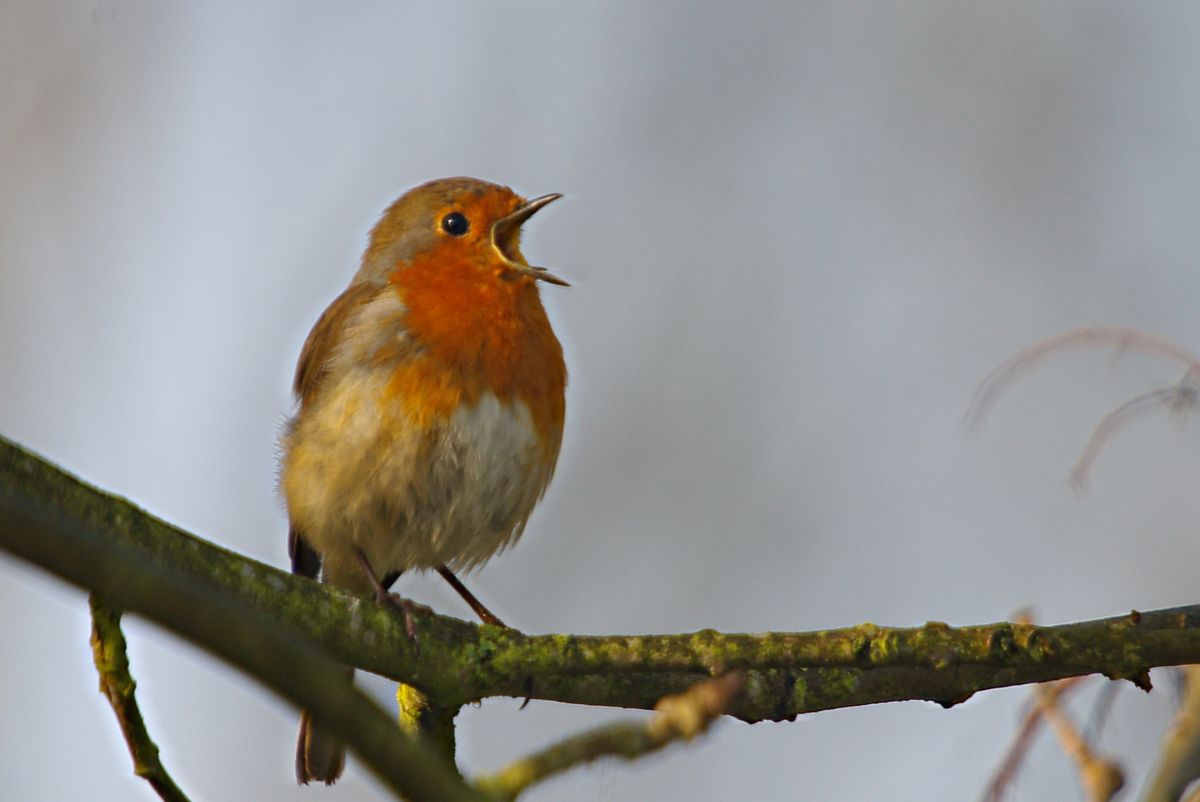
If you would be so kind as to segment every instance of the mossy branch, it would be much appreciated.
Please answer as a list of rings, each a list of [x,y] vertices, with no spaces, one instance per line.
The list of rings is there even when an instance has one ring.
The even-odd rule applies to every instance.
[[[346,684],[337,664],[348,664],[410,684],[444,711],[490,696],[526,697],[574,703],[650,709],[665,695],[681,693],[701,680],[736,669],[745,670],[746,686],[726,711],[746,721],[789,719],[806,711],[921,698],[950,706],[983,689],[1099,673],[1147,687],[1149,667],[1200,663],[1200,605],[1058,626],[1005,623],[960,628],[934,623],[909,629],[869,625],[807,633],[724,634],[711,631],[666,636],[538,636],[417,612],[418,646],[409,639],[402,616],[368,599],[359,599],[220,548],[151,516],[125,500],[97,490],[0,437],[0,547],[102,597],[110,605],[147,616],[239,666],[330,724],[376,770],[398,786],[417,777],[435,777],[419,798],[477,798],[434,751],[421,742],[400,735],[392,720]]]
[[[189,802],[188,798],[176,784],[159,759],[158,747],[151,738],[143,720],[135,695],[136,684],[130,672],[124,636],[120,626],[120,614],[109,609],[93,594],[88,598],[93,622],[91,640],[94,661],[100,680],[100,689],[113,709],[134,762],[134,773],[149,783],[164,802]]]
[[[104,495],[0,438],[0,547],[92,592],[109,608],[138,613],[180,634],[255,677],[289,701],[307,708],[322,726],[348,743],[382,780],[402,795],[414,799],[477,802],[486,798],[466,785],[444,759],[422,741],[402,732],[385,712],[352,686],[341,664],[311,644],[310,638],[255,606],[229,573],[252,566],[237,556],[179,532],[119,499]]]

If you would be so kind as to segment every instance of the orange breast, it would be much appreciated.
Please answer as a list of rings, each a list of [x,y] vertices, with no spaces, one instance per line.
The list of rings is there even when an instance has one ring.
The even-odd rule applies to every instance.
[[[420,355],[398,366],[388,390],[401,400],[410,416],[422,426],[449,415],[461,404],[475,405],[486,390],[503,402],[521,400],[528,406],[542,443],[556,456],[564,419],[566,372],[560,345],[551,328],[534,281],[527,277],[511,278],[481,269],[476,262],[439,249],[398,268],[390,278],[407,309],[404,321],[409,336],[421,348]]]

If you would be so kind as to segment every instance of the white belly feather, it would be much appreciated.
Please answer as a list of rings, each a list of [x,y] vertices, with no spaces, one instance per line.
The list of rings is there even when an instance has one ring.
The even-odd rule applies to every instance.
[[[405,415],[398,400],[387,407],[363,408],[358,399],[387,398],[385,371],[350,370],[328,384],[312,408],[285,438],[287,453],[281,478],[292,523],[323,557],[326,582],[360,592],[369,590],[356,559],[360,548],[379,577],[394,571],[448,564],[454,569],[476,566],[519,538],[531,510],[544,491],[553,470],[540,460],[540,446],[528,407],[521,401],[503,402],[486,392],[475,406],[460,408],[444,423],[422,430],[397,417]]]

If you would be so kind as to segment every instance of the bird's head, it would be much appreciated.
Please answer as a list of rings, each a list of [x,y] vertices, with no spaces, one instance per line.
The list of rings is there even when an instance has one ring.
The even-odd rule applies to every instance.
[[[529,265],[520,251],[519,243],[522,224],[540,209],[562,196],[556,193],[525,200],[507,187],[472,178],[456,177],[430,181],[405,193],[388,208],[374,228],[357,280],[384,281],[394,270],[419,259],[442,259],[475,264],[480,270],[506,280],[526,278],[567,286],[566,282],[543,268]]]

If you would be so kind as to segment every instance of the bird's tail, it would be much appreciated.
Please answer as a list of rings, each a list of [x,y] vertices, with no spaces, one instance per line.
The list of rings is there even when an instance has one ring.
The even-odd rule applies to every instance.
[[[345,762],[345,745],[341,740],[319,728],[313,721],[308,711],[302,711],[295,764],[297,780],[301,785],[316,781],[332,784],[342,775]]]

